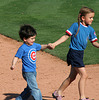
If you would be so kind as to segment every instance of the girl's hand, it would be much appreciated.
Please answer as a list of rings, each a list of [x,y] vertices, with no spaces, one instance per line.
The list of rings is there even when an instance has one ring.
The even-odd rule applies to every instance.
[[[55,48],[55,45],[53,43],[49,43],[48,46],[48,48],[53,49]]]

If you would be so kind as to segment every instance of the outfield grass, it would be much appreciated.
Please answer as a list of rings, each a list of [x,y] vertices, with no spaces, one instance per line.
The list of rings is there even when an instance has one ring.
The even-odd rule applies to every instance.
[[[97,37],[99,37],[99,0],[58,0],[0,0],[0,33],[17,40],[20,41],[20,39],[18,35],[18,30],[19,32],[20,25],[26,24],[30,24],[36,28],[38,34],[36,38],[36,42],[41,44],[45,44],[51,42],[53,42],[60,38],[64,33],[66,29],[68,29],[71,25],[72,23],[77,22],[77,18],[79,10],[82,6],[87,6],[94,9],[96,13],[95,14],[94,21],[92,25],[92,26],[95,30],[97,34]],[[85,51],[84,60],[85,64],[94,64],[99,63],[99,49],[95,48],[88,42],[88,46]],[[69,38],[67,41],[62,44],[58,46],[53,50],[47,50],[45,51],[55,56],[57,56],[61,59],[66,60],[66,55],[68,52],[70,40]]]

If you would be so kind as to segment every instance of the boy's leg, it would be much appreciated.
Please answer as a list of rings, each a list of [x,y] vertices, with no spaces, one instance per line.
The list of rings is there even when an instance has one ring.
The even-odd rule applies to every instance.
[[[31,94],[29,88],[27,88],[29,87],[25,88],[23,92],[15,99],[17,100],[28,100],[28,98],[29,98]]]
[[[77,75],[77,72],[74,67],[71,67],[71,71],[69,77],[65,79],[61,85],[58,90],[58,94],[61,95],[62,95],[62,92],[69,86],[72,81],[74,81]]]
[[[78,85],[79,90],[80,98],[81,99],[85,98],[85,85],[87,78],[88,77],[86,72],[85,67],[81,67],[79,68],[75,67],[75,69],[80,75],[80,79]]]
[[[36,72],[27,72],[29,73],[24,73],[23,77],[24,77],[27,82],[28,87],[30,90],[31,94],[35,100],[42,100],[42,97],[40,89],[38,87],[36,79]]]

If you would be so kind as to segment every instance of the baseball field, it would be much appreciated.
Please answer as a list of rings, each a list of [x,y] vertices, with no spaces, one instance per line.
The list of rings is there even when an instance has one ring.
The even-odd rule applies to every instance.
[[[92,26],[95,30],[98,38],[99,40],[99,0],[81,0],[79,3],[79,0],[0,0],[0,65],[0,100],[15,100],[16,97],[23,91],[26,86],[26,83],[22,77],[22,70],[21,72],[22,66],[21,68],[22,63],[20,59],[16,65],[16,67],[14,71],[10,70],[10,65],[11,67],[12,60],[17,50],[22,43],[18,35],[18,32],[21,25],[25,24],[29,24],[33,26],[36,30],[38,34],[36,38],[36,42],[41,44],[45,44],[56,41],[56,40],[66,33],[63,33],[73,24],[71,23],[77,22],[77,18],[80,7],[87,6],[94,9],[95,11],[95,15],[94,20],[92,24]],[[37,80],[38,86],[42,92],[43,100],[54,100],[56,99],[52,98],[52,94],[61,84],[65,78],[69,75],[70,67],[70,65],[68,68],[66,61],[66,56],[68,52],[70,42],[69,38],[67,41],[62,44],[58,46],[53,50],[48,50],[48,49],[42,52],[42,51],[37,52]],[[86,86],[86,96],[91,98],[92,99],[99,100],[99,49],[93,47],[91,43],[89,42],[88,41],[88,45],[85,51],[84,56],[84,64],[85,62],[87,72],[89,77],[88,78]],[[78,100],[79,96],[78,89],[78,84],[79,76],[77,76],[77,78],[63,93],[63,100]],[[28,100],[32,100],[31,96]]]
[[[26,86],[26,83],[22,77],[22,73],[21,68],[22,70],[21,64],[22,64],[20,59],[16,65],[16,68],[12,71],[10,68],[12,61],[13,58],[16,52],[18,47],[23,43],[21,42],[17,42],[17,41],[7,37],[0,35],[0,56],[1,54],[0,61],[0,100],[15,100],[16,97],[23,91]],[[66,77],[68,77],[70,69],[70,66],[68,67],[65,61],[61,60],[58,58],[47,53],[43,52],[39,51],[41,52],[37,52],[37,78],[38,86],[42,92],[43,100],[54,100],[56,99],[52,98],[52,94],[54,91],[54,90],[58,89],[58,88]],[[94,100],[99,100],[99,64],[94,64],[96,65],[86,65],[86,69],[89,77],[88,78],[86,86],[86,96],[92,98],[96,99]],[[77,76],[77,78],[63,93],[64,96],[63,100],[78,100],[79,96],[78,91],[78,84],[79,76]],[[28,99],[31,100],[32,100],[32,98]]]

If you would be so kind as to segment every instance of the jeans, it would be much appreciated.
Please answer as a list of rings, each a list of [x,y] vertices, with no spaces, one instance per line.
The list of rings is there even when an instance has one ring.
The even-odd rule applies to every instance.
[[[23,72],[22,74],[24,79],[27,81],[27,86],[24,90],[16,99],[17,100],[28,100],[28,99],[30,96],[31,94],[33,98],[33,100],[42,100],[42,97],[41,92],[37,85],[36,78],[36,74],[38,73],[34,72]]]

